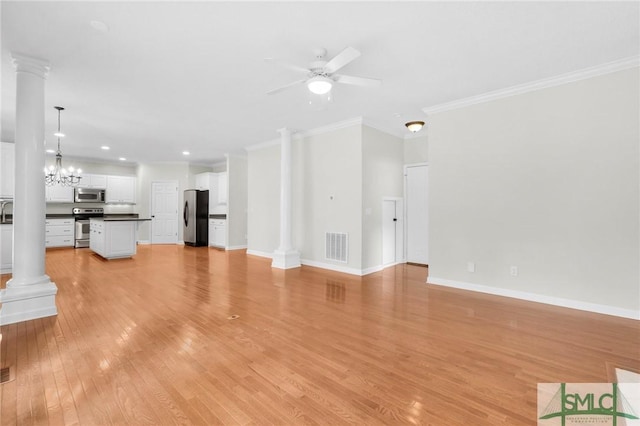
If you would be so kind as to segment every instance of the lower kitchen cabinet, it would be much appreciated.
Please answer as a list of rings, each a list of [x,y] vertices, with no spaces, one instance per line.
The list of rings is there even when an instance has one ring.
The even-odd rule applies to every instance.
[[[209,246],[217,247],[226,248],[226,219],[209,219]]]
[[[125,258],[131,257],[136,254],[136,234],[137,222],[133,221],[105,221],[101,219],[92,218],[90,222],[90,249],[106,259]]]
[[[13,225],[9,224],[2,224],[0,227],[0,274],[10,273],[12,270],[12,251],[13,229]]]
[[[62,219],[46,219],[45,236],[45,247],[49,248],[54,247],[73,247],[75,240],[74,234],[75,230],[75,220],[72,218],[66,218]]]

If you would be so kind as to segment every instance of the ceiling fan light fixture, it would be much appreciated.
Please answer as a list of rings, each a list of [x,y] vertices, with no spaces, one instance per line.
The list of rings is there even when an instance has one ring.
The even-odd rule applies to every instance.
[[[315,76],[307,81],[307,86],[310,91],[315,94],[322,95],[327,93],[332,89],[333,82],[330,78],[323,76]]]
[[[419,131],[424,127],[425,123],[424,121],[410,121],[405,124],[405,125],[411,132],[415,133]]]

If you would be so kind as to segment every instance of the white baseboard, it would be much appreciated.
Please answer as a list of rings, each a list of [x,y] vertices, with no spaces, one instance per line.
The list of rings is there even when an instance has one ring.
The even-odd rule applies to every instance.
[[[272,257],[272,253],[264,252],[255,250],[247,249],[247,254],[271,259]]]
[[[139,245],[150,245],[151,243],[151,241],[149,240],[138,240],[137,243]]]
[[[429,284],[460,289],[507,297],[528,301],[591,312],[632,319],[636,320],[640,320],[640,311],[633,310],[598,304],[532,293],[513,290],[457,281],[436,277],[428,277],[427,282]]]
[[[301,259],[301,264],[303,265],[315,267],[349,274],[354,275],[361,276],[363,275],[362,270],[345,266],[338,265],[321,262],[305,259]]]
[[[4,268],[0,269],[0,274],[7,274],[12,273],[12,267],[7,267],[9,268]]]
[[[381,271],[387,267],[391,266],[395,266],[393,265],[389,265],[385,266],[380,265],[372,267],[363,269],[361,275],[366,275],[377,272]]]
[[[233,250],[240,250],[247,249],[247,245],[238,245],[236,246],[232,246],[226,247],[227,252],[228,251]]]

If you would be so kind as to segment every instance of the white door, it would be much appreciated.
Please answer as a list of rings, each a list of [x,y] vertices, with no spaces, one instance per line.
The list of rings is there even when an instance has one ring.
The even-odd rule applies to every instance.
[[[382,262],[384,266],[394,264],[403,261],[404,255],[403,251],[404,245],[403,206],[401,199],[385,199],[383,202],[383,222],[382,226],[383,240],[383,254]]]
[[[406,167],[406,223],[407,245],[407,262],[428,265],[428,260],[428,185],[428,167],[424,165]]]
[[[178,185],[176,181],[170,182],[152,182],[151,216],[152,220],[151,225],[151,244],[176,244],[178,241]]]

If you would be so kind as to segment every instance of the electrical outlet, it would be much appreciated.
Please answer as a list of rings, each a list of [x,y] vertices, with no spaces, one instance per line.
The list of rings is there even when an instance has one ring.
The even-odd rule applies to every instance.
[[[513,276],[518,276],[518,267],[516,266],[511,266],[510,269],[510,275]]]
[[[468,272],[474,273],[475,271],[475,263],[473,262],[468,262],[467,268],[468,270]]]

